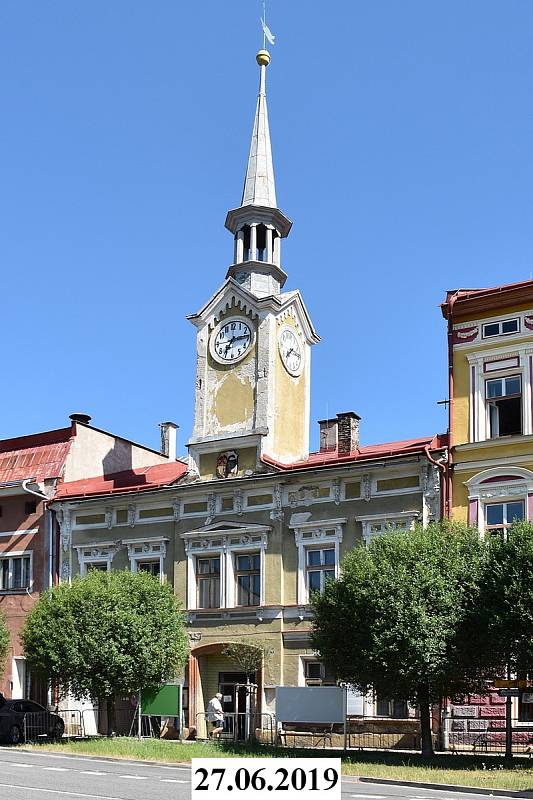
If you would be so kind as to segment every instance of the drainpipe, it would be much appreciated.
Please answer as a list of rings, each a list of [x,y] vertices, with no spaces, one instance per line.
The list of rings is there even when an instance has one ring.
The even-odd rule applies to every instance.
[[[450,299],[448,306],[448,372],[449,394],[449,423],[448,427],[449,441],[449,449],[447,473],[447,517],[451,519],[452,513],[453,489],[452,480],[453,451],[454,443],[454,384],[453,361],[453,317],[454,305],[457,299],[457,292]]]

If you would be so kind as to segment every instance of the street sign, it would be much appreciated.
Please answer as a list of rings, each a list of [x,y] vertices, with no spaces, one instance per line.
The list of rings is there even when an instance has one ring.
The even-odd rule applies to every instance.
[[[498,679],[494,680],[494,688],[527,688],[533,686],[533,682],[527,680],[519,679]]]
[[[498,690],[498,695],[501,697],[519,697],[521,693],[521,690],[517,688],[502,688]]]

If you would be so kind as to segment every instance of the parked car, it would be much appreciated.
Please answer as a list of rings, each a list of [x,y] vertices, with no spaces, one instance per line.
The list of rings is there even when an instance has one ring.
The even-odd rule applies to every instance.
[[[59,715],[49,711],[34,701],[21,699],[13,700],[2,698],[5,702],[0,702],[0,739],[11,744],[18,744],[26,740],[33,740],[45,736],[51,739],[59,739],[63,736],[65,724]]]

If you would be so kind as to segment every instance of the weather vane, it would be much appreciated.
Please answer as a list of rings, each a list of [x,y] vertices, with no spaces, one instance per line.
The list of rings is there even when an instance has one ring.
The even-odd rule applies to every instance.
[[[266,20],[266,0],[262,0],[263,14],[260,21],[262,26],[263,34],[263,46],[265,50],[267,40],[271,45],[275,45],[275,36],[267,25]]]

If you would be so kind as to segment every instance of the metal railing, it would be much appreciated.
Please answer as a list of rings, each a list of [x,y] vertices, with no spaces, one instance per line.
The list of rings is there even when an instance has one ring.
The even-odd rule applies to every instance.
[[[43,711],[41,712],[32,712],[25,713],[22,722],[22,736],[24,741],[33,742],[42,738],[55,739],[62,739],[65,729],[65,724],[62,714],[57,714],[54,712]]]
[[[244,741],[255,739],[268,744],[274,744],[276,727],[274,715],[268,713],[242,712],[226,712],[224,716],[223,729],[217,738],[221,740]],[[196,717],[196,723],[197,737],[201,739],[209,738],[209,734],[212,726],[207,720],[206,712],[197,712]]]
[[[487,719],[473,718],[444,718],[443,723],[443,748],[456,753],[465,752],[504,754],[506,749],[506,723],[505,716]],[[514,754],[533,754],[533,721],[527,722],[514,718],[511,723],[512,741],[512,750]]]

